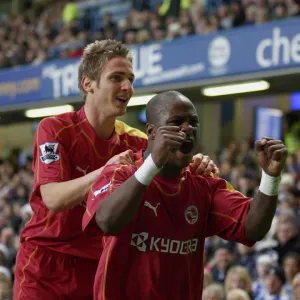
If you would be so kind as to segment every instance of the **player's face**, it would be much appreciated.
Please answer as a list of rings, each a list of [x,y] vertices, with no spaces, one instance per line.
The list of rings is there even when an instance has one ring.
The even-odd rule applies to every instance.
[[[165,125],[170,126],[179,126],[182,132],[184,132],[186,135],[185,141],[180,148],[169,156],[168,164],[176,166],[180,168],[186,167],[190,163],[192,159],[197,141],[197,135],[198,131],[199,121],[196,109],[191,102],[182,100],[183,101],[176,101],[172,106],[168,113],[164,115]]]
[[[95,86],[94,89],[96,105],[107,117],[115,117],[124,115],[126,111],[127,105],[129,101],[133,94],[133,86],[134,76],[131,62],[127,59],[122,57],[114,57],[107,62],[102,72],[98,86]]]

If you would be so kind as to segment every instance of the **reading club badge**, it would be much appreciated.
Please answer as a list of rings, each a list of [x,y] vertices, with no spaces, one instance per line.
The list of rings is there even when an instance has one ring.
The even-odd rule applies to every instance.
[[[188,206],[185,212],[185,217],[186,221],[190,224],[195,224],[197,222],[198,218],[198,210],[196,206],[195,205],[192,205]]]

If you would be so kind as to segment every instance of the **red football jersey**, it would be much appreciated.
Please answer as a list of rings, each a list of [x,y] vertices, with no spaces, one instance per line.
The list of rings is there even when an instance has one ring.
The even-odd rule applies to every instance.
[[[72,208],[57,214],[50,212],[42,200],[40,192],[40,185],[49,183],[66,181],[80,177],[103,166],[111,157],[128,149],[136,151],[147,147],[147,138],[145,134],[128,126],[120,121],[116,121],[114,135],[108,140],[104,140],[98,137],[88,121],[83,108],[76,112],[67,113],[54,117],[47,118],[41,121],[36,132],[34,143],[34,151],[33,168],[35,176],[35,182],[33,192],[30,199],[30,203],[34,213],[31,219],[26,225],[21,235],[21,242],[28,241],[41,246],[45,246],[59,252],[77,256],[95,259],[99,259],[101,245],[97,238],[92,239],[82,232],[82,220],[85,210],[85,202]]]
[[[255,243],[246,239],[244,232],[244,222],[252,200],[235,191],[224,179],[206,178],[192,174],[187,167],[178,178],[164,178],[156,176],[147,189],[135,218],[115,236],[102,236],[103,249],[96,276],[94,288],[94,299],[103,300],[140,299],[159,299],[188,300],[201,299],[202,293],[203,269],[203,254],[205,238],[212,235],[218,235],[223,238],[233,240],[250,246]],[[107,166],[101,176],[96,180],[88,197],[86,212],[83,219],[83,229],[90,233],[102,235],[101,230],[96,228],[94,215],[100,203],[104,199],[137,171],[133,166]],[[136,163],[137,167],[143,164],[141,150],[136,156]]]

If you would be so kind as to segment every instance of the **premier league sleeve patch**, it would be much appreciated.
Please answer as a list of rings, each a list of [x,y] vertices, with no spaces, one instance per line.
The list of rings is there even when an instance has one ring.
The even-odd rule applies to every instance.
[[[60,159],[59,155],[57,155],[58,143],[48,142],[45,143],[39,146],[42,154],[42,156],[40,156],[42,163],[49,164]]]
[[[104,192],[108,191],[109,188],[111,184],[111,180],[110,182],[101,188],[95,191],[94,194],[94,198],[93,196],[92,200],[95,200],[95,196],[96,198],[99,194],[106,193]]]

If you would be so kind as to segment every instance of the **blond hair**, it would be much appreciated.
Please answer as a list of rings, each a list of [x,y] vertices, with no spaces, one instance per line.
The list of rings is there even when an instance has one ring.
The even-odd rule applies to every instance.
[[[240,266],[235,266],[231,268],[230,268],[226,276],[225,283],[225,290],[227,294],[231,288],[231,282],[233,275],[237,273],[241,278],[241,279],[245,281],[245,289],[247,293],[251,293],[252,291],[252,281],[249,274],[248,270],[244,267]]]
[[[212,284],[210,285],[204,289],[202,297],[202,300],[205,300],[213,294],[218,300],[222,300],[225,299],[225,295],[223,287],[221,284]]]
[[[95,80],[98,84],[104,67],[107,62],[114,57],[118,57],[118,56],[126,58],[132,63],[132,55],[127,45],[115,40],[107,39],[106,40],[96,41],[86,46],[83,53],[80,63],[78,73],[78,85],[81,94],[84,100],[86,98],[87,92],[83,88],[81,82],[83,77],[86,76],[91,80]]]
[[[300,272],[298,272],[293,279],[292,284],[292,296],[293,298],[291,299],[296,300],[300,299],[296,297],[296,293],[295,292],[296,286],[300,284]]]
[[[241,289],[233,289],[229,291],[226,298],[228,299],[226,300],[250,300],[250,298],[246,291],[245,291]]]
[[[205,288],[209,285],[213,283],[213,279],[212,275],[209,271],[205,269],[204,271],[203,278],[203,287]],[[207,285],[204,284],[206,283]]]

